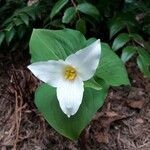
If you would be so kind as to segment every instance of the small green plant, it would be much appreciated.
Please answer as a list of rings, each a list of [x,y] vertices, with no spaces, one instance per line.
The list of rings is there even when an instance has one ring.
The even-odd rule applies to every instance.
[[[140,25],[135,19],[130,17],[130,14],[126,14],[126,13],[115,17],[109,22],[110,34],[110,38],[113,42],[112,43],[112,47],[113,51],[117,52],[118,50],[122,50],[121,58],[124,63],[125,63],[131,58],[134,56],[136,56],[137,60],[137,64],[139,68],[144,75],[148,77],[150,77],[150,54],[148,50],[149,48],[148,44],[144,41],[143,37],[138,34],[138,33],[140,30]],[[131,18],[129,19],[127,17],[127,16]]]
[[[83,3],[82,1],[77,4],[74,0],[68,1],[70,0],[59,0],[53,7],[51,13],[50,12],[50,17],[51,21],[49,25],[51,26],[60,27],[64,27],[69,24],[75,24],[75,29],[81,31],[84,35],[86,32],[86,22],[88,22],[92,25],[94,26],[101,20],[101,16],[99,10],[91,3],[84,1]],[[64,9],[64,12],[62,16],[61,15],[62,19],[58,19],[57,15],[58,16],[61,12],[63,8]],[[64,8],[67,4],[69,6],[66,8]],[[59,21],[59,24],[57,24],[55,23]]]
[[[108,91],[109,86],[130,85],[125,68],[122,62],[114,52],[110,48],[106,43],[100,43],[99,39],[96,42],[94,38],[87,40],[85,38],[79,31],[69,29],[59,30],[48,30],[38,29],[33,31],[30,42],[30,48],[31,60],[32,64],[28,67],[33,73],[36,76],[40,79],[46,83],[39,86],[35,93],[35,103],[39,110],[44,116],[51,126],[55,129],[61,134],[75,141],[79,136],[81,132],[86,126],[92,118],[94,114],[103,104]]]
[[[32,31],[33,26],[32,25],[36,20],[42,13],[43,8],[43,4],[39,3],[34,4],[31,6],[27,6],[27,4],[25,2],[21,1],[15,1],[9,0],[1,7],[0,8],[0,12],[5,13],[2,15],[1,15],[0,19],[1,23],[0,32],[0,45],[1,47],[2,43],[9,45],[10,45],[10,42],[13,45],[11,42],[14,40],[16,43],[18,40],[19,39],[21,41],[26,33],[30,34]],[[7,12],[9,12],[9,14],[5,14]],[[27,34],[28,38],[30,35],[28,36]],[[28,40],[27,41],[28,43]]]

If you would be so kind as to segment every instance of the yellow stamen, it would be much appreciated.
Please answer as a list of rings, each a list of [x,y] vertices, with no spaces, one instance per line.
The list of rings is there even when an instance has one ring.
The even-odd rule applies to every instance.
[[[72,80],[74,80],[75,79],[77,74],[76,75],[76,70],[72,67],[71,66],[67,66],[65,69],[64,75],[65,79]]]

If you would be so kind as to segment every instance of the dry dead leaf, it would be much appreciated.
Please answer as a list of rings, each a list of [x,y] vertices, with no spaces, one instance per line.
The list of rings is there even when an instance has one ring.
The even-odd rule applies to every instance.
[[[106,112],[106,116],[111,117],[115,117],[119,115],[117,113],[113,111],[108,111],[110,112]]]
[[[128,100],[127,103],[128,106],[132,108],[142,109],[145,103],[145,101],[143,100],[138,100],[140,101],[134,100]]]
[[[145,121],[141,118],[139,118],[135,121],[138,123],[143,124],[144,122]]]
[[[109,143],[109,136],[108,132],[104,131],[100,131],[100,132],[95,133],[95,138],[98,143],[105,143],[105,144]]]

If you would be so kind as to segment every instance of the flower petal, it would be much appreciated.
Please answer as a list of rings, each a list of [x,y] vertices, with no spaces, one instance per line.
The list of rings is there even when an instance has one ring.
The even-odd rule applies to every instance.
[[[83,80],[84,81],[85,81],[91,78],[94,74],[98,66],[100,58],[101,52],[101,47],[100,40],[98,40],[94,42],[90,45],[76,52],[76,53],[71,55],[66,58],[65,62],[70,64],[71,65],[75,67],[79,75]]]
[[[83,85],[83,81],[79,78],[77,77],[75,80],[71,81],[66,80],[66,82],[60,86],[58,87],[57,88],[57,97],[61,108],[64,113],[69,117],[72,115],[73,115],[77,112],[82,101],[84,89]]]
[[[35,76],[44,82],[49,84],[50,85],[54,87],[56,87],[60,85],[64,79],[63,78],[63,70],[66,65],[64,61],[60,60],[62,61],[55,61],[51,60],[49,61],[37,62],[30,65],[28,67]]]

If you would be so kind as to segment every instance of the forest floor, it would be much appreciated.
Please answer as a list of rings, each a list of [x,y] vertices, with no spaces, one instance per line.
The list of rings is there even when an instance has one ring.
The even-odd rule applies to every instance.
[[[62,136],[49,126],[35,106],[33,101],[34,97],[34,92],[39,83],[37,79],[28,71],[26,67],[29,62],[29,57],[22,53],[16,52],[12,52],[9,54],[0,54],[0,150],[78,150],[82,149],[86,150],[150,150],[150,79],[144,78],[137,67],[134,60],[130,61],[126,65],[129,76],[131,82],[131,86],[113,87],[110,89],[104,105],[95,115],[90,123],[83,132],[78,141],[72,141]]]

